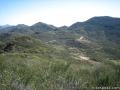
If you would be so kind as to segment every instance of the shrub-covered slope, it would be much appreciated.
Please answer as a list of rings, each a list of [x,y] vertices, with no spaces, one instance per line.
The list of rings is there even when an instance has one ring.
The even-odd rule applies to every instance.
[[[32,26],[27,26],[22,24],[15,26],[11,26],[3,28],[0,28],[0,90],[92,90],[98,87],[109,87],[110,89],[113,87],[120,87],[120,55],[119,57],[120,49],[120,18],[115,18],[104,16],[106,17],[94,17],[84,22],[78,22],[74,24],[69,27],[64,26],[62,27],[57,27],[40,22],[35,24]]]

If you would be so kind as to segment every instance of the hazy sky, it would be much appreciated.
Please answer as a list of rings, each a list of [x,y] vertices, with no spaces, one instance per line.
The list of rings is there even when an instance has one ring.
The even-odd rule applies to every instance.
[[[68,26],[75,22],[80,21],[84,21],[94,16],[105,16],[120,17],[120,0],[0,0],[0,25],[8,24],[13,25],[20,24],[24,24],[31,25],[38,22],[42,22],[55,25],[56,26],[68,25]]]

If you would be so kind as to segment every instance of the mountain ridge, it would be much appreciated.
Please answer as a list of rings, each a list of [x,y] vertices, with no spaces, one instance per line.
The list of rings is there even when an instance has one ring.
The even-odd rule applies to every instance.
[[[115,18],[107,16],[104,16],[100,17],[95,17],[91,18],[84,22],[77,22],[68,27],[67,26],[59,27],[55,27],[55,26],[40,22],[33,24],[35,25],[29,26],[23,24],[19,24],[16,26],[7,27],[2,29],[0,29],[0,40],[3,41],[9,41],[9,40],[18,36],[29,36],[36,39],[39,39],[46,43],[47,42],[51,43],[51,45],[54,40],[54,44],[58,44],[73,47],[86,49],[86,48],[91,50],[94,47],[99,48],[101,47],[106,49],[107,47],[105,46],[109,46],[109,48],[119,48],[120,40],[120,18]],[[84,38],[82,41],[81,37]]]
[[[105,18],[103,19],[107,18],[116,19],[120,19],[120,17],[116,17],[108,16],[95,16],[88,19],[89,20],[81,21],[79,22],[78,20],[78,24],[79,23],[85,22],[91,20],[92,19]],[[51,25],[55,27],[59,27],[51,24],[49,24],[42,22],[38,22],[36,23],[31,25],[23,24],[11,25],[7,24],[3,25],[0,25],[0,27],[5,26],[6,27],[11,26],[24,25],[28,26],[32,26],[36,24],[42,24]],[[59,26],[60,27],[66,26],[69,27],[74,24],[77,23],[77,22],[74,23],[68,26],[67,25]]]
[[[103,87],[107,86],[111,87],[115,87],[115,88],[120,86],[120,24],[119,19],[108,17],[95,17],[83,22],[77,22],[68,27],[69,26],[56,27],[45,23],[39,22],[31,26],[29,26],[22,24],[17,24],[19,25],[4,28],[0,28],[0,89],[5,90],[91,90],[96,89],[92,87]]]

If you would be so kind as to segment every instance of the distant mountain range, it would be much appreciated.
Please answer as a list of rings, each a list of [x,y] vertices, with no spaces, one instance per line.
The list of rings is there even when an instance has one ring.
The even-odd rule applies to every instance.
[[[16,37],[21,36],[28,36],[37,39],[39,39],[46,43],[46,42],[49,43],[53,41],[54,41],[54,45],[55,43],[59,43],[61,45],[63,45],[73,47],[93,50],[94,52],[94,49],[101,48],[102,46],[102,48],[105,52],[113,57],[114,57],[114,53],[116,56],[120,51],[120,18],[115,18],[107,16],[104,16],[100,17],[95,17],[91,18],[88,20],[84,22],[77,22],[68,27],[67,26],[57,27],[40,22],[37,23],[31,26],[23,25],[25,24],[20,24],[16,26],[2,26],[2,28],[0,28],[0,38],[1,42],[3,41],[4,43]],[[111,50],[112,51],[107,51],[107,50]],[[120,56],[118,56],[116,57],[120,57]],[[109,48],[111,49],[108,49]]]
[[[28,25],[21,24],[14,26],[1,26],[0,29],[0,89],[3,90],[84,90],[103,89],[113,89],[115,86],[115,89],[119,89],[120,85],[120,18],[116,18],[105,16],[101,17],[94,17],[84,22],[77,22],[69,26],[56,27],[52,25],[49,25],[45,23],[39,22],[31,26],[26,26]]]

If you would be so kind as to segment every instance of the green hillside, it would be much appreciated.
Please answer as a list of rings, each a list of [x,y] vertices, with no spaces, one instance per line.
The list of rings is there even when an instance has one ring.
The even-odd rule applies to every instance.
[[[106,17],[94,17],[84,22],[78,22],[68,27],[66,26],[61,27],[57,27],[40,22],[35,24],[31,26],[27,26],[22,24],[15,26],[11,26],[4,28],[0,28],[0,90],[93,90],[98,87],[108,87],[113,90],[110,88],[115,87],[119,90],[120,84],[120,54],[119,56],[120,50],[120,18],[115,18],[104,16]]]

